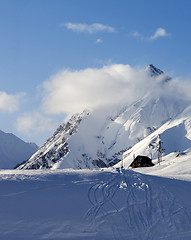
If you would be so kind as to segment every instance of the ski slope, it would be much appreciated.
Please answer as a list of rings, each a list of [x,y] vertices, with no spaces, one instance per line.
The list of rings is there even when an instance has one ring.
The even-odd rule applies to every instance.
[[[0,170],[0,204],[1,208],[0,221],[0,239],[13,240],[30,240],[48,239],[50,240],[63,239],[114,240],[157,240],[161,239],[170,240],[187,240],[191,239],[191,205],[190,198],[191,176],[187,177],[187,181],[179,180],[177,171],[177,179],[173,179],[156,176],[146,175],[130,170],[117,170],[112,168],[107,170],[74,170],[70,169],[60,170]]]

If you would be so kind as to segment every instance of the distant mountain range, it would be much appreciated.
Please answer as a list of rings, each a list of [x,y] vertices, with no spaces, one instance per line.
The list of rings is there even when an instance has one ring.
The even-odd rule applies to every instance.
[[[139,151],[134,151],[134,154],[143,153],[148,155],[151,151],[148,151],[148,146],[159,134],[164,133],[161,137],[163,142],[167,146],[169,141],[175,143],[178,137],[173,134],[181,134],[187,145],[179,147],[180,141],[177,142],[177,147],[165,147],[166,153],[164,149],[163,155],[168,154],[173,151],[185,151],[188,146],[189,137],[191,137],[190,131],[191,113],[189,110],[191,103],[185,100],[169,96],[165,94],[153,94],[152,90],[148,90],[147,94],[129,105],[124,104],[118,105],[109,109],[100,108],[92,111],[84,110],[83,113],[73,115],[69,120],[58,127],[53,136],[49,138],[27,162],[17,167],[20,169],[29,169],[50,168],[54,169],[73,168],[75,169],[109,167],[114,165],[121,161],[124,152],[126,157],[136,146],[139,146],[139,150],[143,146],[143,150]],[[151,64],[145,68],[146,74],[155,81],[157,82],[157,86],[162,92],[169,87],[172,79],[162,71]],[[180,126],[181,130],[177,132],[172,133],[171,128]],[[142,143],[144,145],[136,145]],[[148,140],[143,140],[147,138]]]
[[[35,143],[27,143],[22,140],[11,133],[6,133],[0,130],[0,169],[13,169],[16,165],[20,164],[25,161],[27,161],[31,156],[33,154],[37,151],[38,147]]]

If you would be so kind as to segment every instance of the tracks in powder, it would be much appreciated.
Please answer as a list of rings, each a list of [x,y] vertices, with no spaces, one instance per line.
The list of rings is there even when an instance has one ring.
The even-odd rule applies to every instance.
[[[104,231],[103,228],[106,227],[112,234],[110,239],[119,240],[127,239],[130,240],[152,240],[164,238],[168,236],[176,236],[173,234],[187,234],[190,232],[191,226],[190,216],[179,202],[177,202],[173,195],[167,191],[164,187],[160,186],[156,183],[151,182],[141,175],[130,171],[123,170],[113,175],[115,175],[111,180],[104,182],[98,182],[90,187],[88,191],[88,199],[92,206],[89,209],[86,214],[86,219],[93,227],[97,227],[97,231]],[[181,219],[187,222],[183,229],[179,229],[177,224]],[[157,238],[155,233],[161,226],[158,237]]]

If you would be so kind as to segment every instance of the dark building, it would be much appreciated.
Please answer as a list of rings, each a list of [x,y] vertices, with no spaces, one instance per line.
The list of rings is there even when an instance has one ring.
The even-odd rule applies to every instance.
[[[150,167],[155,165],[153,164],[151,159],[149,157],[145,156],[138,155],[131,164],[130,167],[134,168],[143,167]]]

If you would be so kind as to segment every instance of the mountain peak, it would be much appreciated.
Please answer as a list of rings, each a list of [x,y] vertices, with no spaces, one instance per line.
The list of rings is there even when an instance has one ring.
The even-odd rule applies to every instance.
[[[156,76],[160,76],[158,75],[164,74],[164,72],[158,68],[156,68],[153,64],[149,64],[146,68],[146,69],[149,73],[151,77]]]
[[[148,64],[150,65],[146,66],[146,70],[149,75],[149,76],[153,77],[157,77],[162,76],[162,81],[160,82],[164,83],[169,82],[167,81],[171,80],[171,78],[161,70],[160,69],[155,67],[153,64]]]

